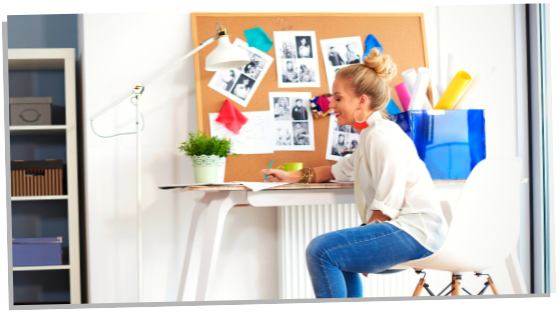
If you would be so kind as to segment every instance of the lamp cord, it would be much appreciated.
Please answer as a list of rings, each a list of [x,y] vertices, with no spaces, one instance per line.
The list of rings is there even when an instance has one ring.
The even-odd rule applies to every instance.
[[[91,127],[94,134],[100,137],[105,138],[109,138],[123,135],[127,135],[136,134],[136,132],[134,132],[120,133],[108,136],[104,136],[97,133],[94,128],[93,124],[93,120],[90,120]],[[143,131],[145,126],[144,119],[142,113],[140,113],[140,114],[142,121],[142,129],[139,131]],[[134,97],[133,96],[130,100],[130,102],[133,104],[131,105],[138,106],[132,100],[136,98]]]

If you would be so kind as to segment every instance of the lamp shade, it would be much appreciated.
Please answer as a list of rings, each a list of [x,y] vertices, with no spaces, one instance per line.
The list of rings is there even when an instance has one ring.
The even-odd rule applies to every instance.
[[[207,56],[206,61],[206,71],[214,71],[229,70],[246,65],[250,61],[247,52],[240,48],[233,45],[229,40],[228,36],[218,37],[218,46]]]

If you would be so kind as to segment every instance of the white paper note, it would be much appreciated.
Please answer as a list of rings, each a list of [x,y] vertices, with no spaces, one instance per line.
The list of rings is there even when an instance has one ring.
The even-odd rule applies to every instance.
[[[275,135],[273,127],[274,125],[274,117],[272,111],[256,111],[252,112],[242,112],[248,119],[247,123],[241,128],[238,135],[236,135],[225,127],[225,125],[215,121],[220,113],[209,113],[210,122],[211,136],[215,136],[222,137],[226,136],[232,139],[233,143],[232,149],[232,153],[243,154],[265,154],[274,152],[274,145]]]

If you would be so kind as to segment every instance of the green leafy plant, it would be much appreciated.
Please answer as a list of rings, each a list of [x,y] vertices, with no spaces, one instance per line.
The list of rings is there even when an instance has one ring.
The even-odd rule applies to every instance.
[[[219,138],[216,136],[211,137],[207,136],[203,131],[189,133],[189,137],[188,141],[181,143],[179,150],[184,152],[188,156],[211,155],[216,155],[220,157],[226,157],[230,155],[240,155],[238,154],[232,154],[231,151],[232,143],[231,139],[227,138]]]

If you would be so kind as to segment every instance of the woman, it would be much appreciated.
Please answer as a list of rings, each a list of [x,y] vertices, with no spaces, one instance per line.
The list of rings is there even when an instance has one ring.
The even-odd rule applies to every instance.
[[[347,64],[353,64],[360,63],[360,55],[354,51],[351,45],[349,44],[347,45],[346,46],[347,50],[346,55],[347,60]]]
[[[249,78],[245,77],[242,78],[242,84],[238,83],[234,89],[233,94],[244,100],[248,95],[251,89],[250,82]]]
[[[288,106],[287,103],[286,98],[282,97],[280,97],[274,105],[275,111],[275,117],[276,119],[285,117],[287,113],[286,110]]]
[[[234,82],[235,77],[235,73],[232,69],[228,72],[223,74],[220,81],[218,83],[219,86],[223,89],[229,92]]]
[[[313,74],[308,67],[304,64],[303,63],[300,67],[301,71],[300,78],[301,82],[315,82]]]
[[[307,44],[307,40],[304,36],[304,38],[301,38],[300,43],[300,47],[299,45],[298,52],[299,58],[311,58],[311,49],[308,43]]]
[[[255,63],[251,61],[243,68],[243,73],[244,73],[254,78],[256,78],[256,72],[257,70],[256,63]]]
[[[332,46],[330,47],[329,56],[329,61],[330,61],[332,66],[339,66],[344,64],[344,62],[342,58],[338,52],[336,51],[334,46]]]
[[[335,165],[290,172],[273,169],[260,171],[268,176],[268,182],[323,182],[327,180],[354,180],[354,193],[362,226],[327,233],[314,238],[307,247],[306,260],[316,298],[362,297],[362,288],[359,274],[396,272],[388,269],[403,262],[428,257],[442,245],[447,229],[433,182],[423,161],[419,158],[414,144],[398,125],[386,119],[385,107],[390,99],[390,81],[396,73],[396,66],[388,55],[382,55],[375,47],[362,64],[355,64],[339,69],[333,84],[333,98],[330,105],[337,117],[339,125],[350,125],[358,130],[360,144],[353,154],[344,156]]]
[[[348,149],[346,146],[345,140],[345,135],[343,134],[339,134],[337,143],[334,144],[332,148],[332,155],[341,156],[341,152]]]

